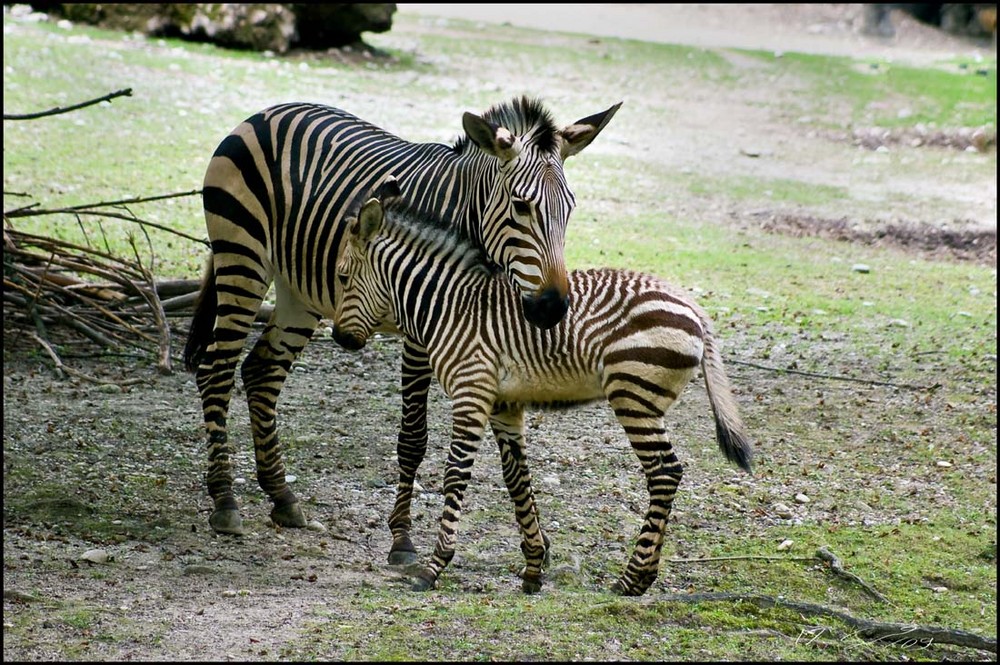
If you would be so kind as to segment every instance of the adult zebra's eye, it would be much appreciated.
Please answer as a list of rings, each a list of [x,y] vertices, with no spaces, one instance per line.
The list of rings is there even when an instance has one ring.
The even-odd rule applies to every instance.
[[[531,211],[531,207],[529,203],[522,199],[514,198],[512,201],[513,208],[516,214],[523,216],[530,216]]]
[[[337,277],[339,282],[340,282],[341,286],[346,287],[348,283],[349,279],[349,275],[346,273],[338,273]]]

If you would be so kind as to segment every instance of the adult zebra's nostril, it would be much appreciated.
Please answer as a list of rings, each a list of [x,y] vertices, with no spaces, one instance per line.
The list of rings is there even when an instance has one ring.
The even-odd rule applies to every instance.
[[[522,304],[526,320],[533,325],[542,329],[550,329],[559,323],[565,316],[569,307],[569,297],[560,293],[557,288],[547,288],[539,296],[522,296]]]

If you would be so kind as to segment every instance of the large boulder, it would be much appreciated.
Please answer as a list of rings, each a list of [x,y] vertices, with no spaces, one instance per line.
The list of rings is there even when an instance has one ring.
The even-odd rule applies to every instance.
[[[322,50],[361,42],[362,32],[384,32],[390,30],[396,5],[391,3],[327,4],[285,4],[251,3],[208,4],[198,3],[132,4],[32,3],[35,9],[64,17],[72,21],[100,26],[104,28],[140,32],[149,36],[174,37],[214,43],[224,47],[284,53],[295,47]]]

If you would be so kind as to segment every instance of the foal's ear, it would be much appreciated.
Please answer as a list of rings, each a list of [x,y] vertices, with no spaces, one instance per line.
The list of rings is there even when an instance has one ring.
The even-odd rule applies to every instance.
[[[352,232],[359,241],[367,243],[380,231],[384,218],[384,213],[382,205],[379,199],[375,198],[371,198],[365,202],[360,211],[356,226],[352,226]]]

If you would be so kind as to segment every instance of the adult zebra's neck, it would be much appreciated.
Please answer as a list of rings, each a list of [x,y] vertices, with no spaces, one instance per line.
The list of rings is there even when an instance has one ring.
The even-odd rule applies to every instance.
[[[413,156],[399,173],[393,173],[399,181],[403,198],[417,215],[428,215],[438,219],[482,247],[482,212],[485,208],[492,188],[498,179],[499,164],[496,158],[468,146],[458,153],[452,148],[436,144],[425,144],[424,149],[415,151]]]

